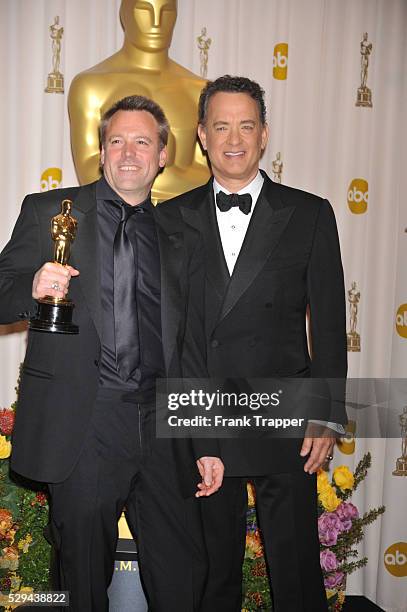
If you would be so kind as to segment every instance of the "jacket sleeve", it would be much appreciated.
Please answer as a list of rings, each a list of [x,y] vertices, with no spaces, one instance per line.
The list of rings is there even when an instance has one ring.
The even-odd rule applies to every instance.
[[[40,229],[33,196],[27,196],[23,202],[21,211],[15,226],[10,240],[0,255],[0,324],[9,324],[22,319],[26,319],[33,315],[35,310],[35,302],[32,297],[32,283],[34,275],[41,265]]]
[[[312,354],[311,377],[325,380],[329,387],[331,399],[330,411],[327,420],[336,423],[346,423],[345,399],[347,367],[347,348],[345,298],[344,280],[338,233],[333,209],[327,200],[323,200],[318,215],[308,269],[307,282],[308,301],[310,312]]]

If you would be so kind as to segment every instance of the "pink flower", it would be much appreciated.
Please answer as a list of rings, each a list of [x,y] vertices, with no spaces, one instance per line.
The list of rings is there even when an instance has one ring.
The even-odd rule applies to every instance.
[[[318,520],[318,525],[319,537],[320,543],[328,547],[336,544],[338,536],[344,529],[343,525],[340,519],[335,512],[325,512],[321,514]]]
[[[342,572],[336,572],[332,574],[331,574],[324,579],[324,583],[325,587],[329,589],[333,589],[339,586],[343,581],[344,577],[344,573]]]
[[[359,513],[357,508],[352,503],[348,502],[342,502],[338,508],[336,509],[335,514],[338,516],[342,523],[344,531],[348,531],[351,529],[353,520],[359,517]]]
[[[331,572],[337,569],[337,559],[335,554],[330,550],[324,550],[320,552],[320,564],[322,569],[326,572]]]

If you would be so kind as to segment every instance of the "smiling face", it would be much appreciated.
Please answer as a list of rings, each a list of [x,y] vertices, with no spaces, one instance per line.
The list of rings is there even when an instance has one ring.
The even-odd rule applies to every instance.
[[[105,137],[101,153],[101,161],[105,178],[111,187],[129,204],[134,205],[139,204],[147,198],[159,169],[164,167],[167,155],[166,146],[160,150],[159,131],[159,126],[153,115],[146,111],[124,111],[120,110],[113,115],[106,128]]]
[[[125,32],[126,38],[138,48],[147,51],[161,51],[169,48],[177,15],[177,4],[176,0],[122,0],[120,12],[121,19]]]
[[[218,92],[211,96],[208,102],[205,125],[198,125],[198,134],[203,147],[207,152],[211,164],[213,175],[220,184],[232,192],[236,192],[248,185],[257,173],[262,152],[267,143],[268,135],[268,126],[262,124],[257,103],[251,96],[245,93]]]

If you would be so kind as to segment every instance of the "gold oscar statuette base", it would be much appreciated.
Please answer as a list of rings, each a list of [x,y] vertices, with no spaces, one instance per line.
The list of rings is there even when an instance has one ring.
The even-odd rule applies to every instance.
[[[64,93],[64,77],[62,73],[58,72],[56,73],[52,73],[48,74],[47,82],[47,86],[44,91],[47,93]]]
[[[372,107],[372,94],[371,90],[367,87],[359,87],[357,91],[357,97],[356,106],[367,107]]]
[[[72,323],[72,316],[74,305],[71,300],[63,298],[55,298],[51,296],[46,296],[37,301],[37,311],[35,317],[31,318],[29,325],[30,330],[66,334],[79,334],[79,327]]]
[[[361,348],[360,335],[355,332],[349,332],[347,335],[347,348],[348,352],[360,352]]]
[[[398,476],[407,476],[407,457],[401,457],[397,459],[396,464],[396,468],[392,473],[393,475]]]

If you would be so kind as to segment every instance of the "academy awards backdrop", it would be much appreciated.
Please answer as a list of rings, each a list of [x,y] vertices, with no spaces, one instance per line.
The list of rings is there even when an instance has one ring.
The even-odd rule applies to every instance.
[[[227,73],[244,75],[258,81],[265,88],[271,137],[261,165],[274,180],[324,196],[332,202],[339,227],[348,303],[348,336],[349,376],[365,380],[353,405],[369,404],[375,419],[381,420],[380,380],[395,379],[390,393],[401,407],[397,416],[398,438],[358,437],[358,410],[353,411],[346,436],[335,450],[334,466],[345,465],[352,470],[366,451],[372,452],[372,467],[365,484],[353,497],[361,512],[385,504],[386,512],[366,532],[360,554],[369,556],[369,564],[348,578],[347,593],[365,595],[386,610],[397,612],[407,611],[407,544],[406,529],[407,487],[406,411],[407,329],[407,220],[407,123],[404,116],[407,105],[407,2],[403,0],[276,0],[180,0],[169,56],[204,80]],[[78,184],[71,151],[67,96],[74,76],[122,48],[123,32],[119,19],[120,0],[2,0],[0,4],[0,64],[2,135],[0,172],[2,189],[0,248],[7,242],[25,194]],[[0,327],[0,407],[8,407],[14,399],[18,367],[25,353],[25,334],[21,325]],[[131,578],[134,566],[126,563],[119,568]],[[146,609],[140,598],[140,610]]]

